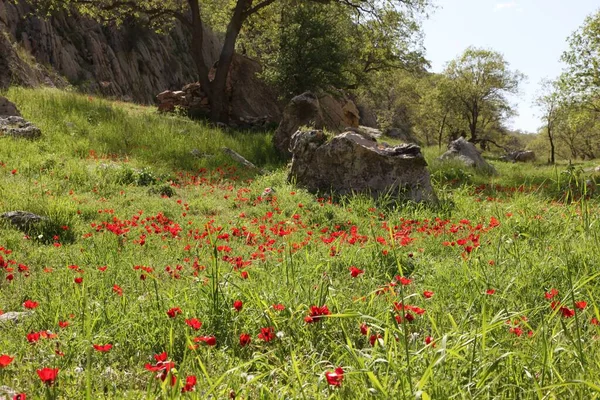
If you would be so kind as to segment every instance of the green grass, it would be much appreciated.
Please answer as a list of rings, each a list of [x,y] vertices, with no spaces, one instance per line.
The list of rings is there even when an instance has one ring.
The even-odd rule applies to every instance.
[[[22,311],[26,299],[40,303],[33,315],[16,324],[0,325],[0,353],[15,359],[0,371],[0,384],[27,394],[27,398],[228,398],[233,391],[238,398],[399,398],[414,399],[526,398],[589,399],[600,397],[600,331],[591,318],[600,319],[597,295],[600,284],[598,198],[581,167],[494,164],[501,174],[490,176],[435,161],[438,148],[425,149],[440,206],[397,204],[360,196],[335,199],[313,195],[286,182],[286,169],[270,148],[270,134],[226,133],[186,119],[156,114],[152,109],[51,90],[11,89],[6,95],[18,105],[24,116],[42,128],[43,139],[31,142],[0,138],[0,212],[21,209],[49,216],[50,220],[25,234],[0,221],[0,253],[6,265],[0,269],[0,311]],[[163,351],[174,364],[175,387],[144,367]],[[237,167],[220,150],[226,145],[270,172],[263,175]],[[57,383],[46,388],[35,372],[44,367],[59,368]],[[311,306],[327,306],[331,313],[311,324],[305,321]],[[325,373],[341,366],[345,375],[339,387],[328,385]],[[29,344],[27,333],[50,331],[58,336]],[[181,393],[186,377],[194,375],[198,382],[193,392]],[[273,327],[274,339],[266,342],[257,335],[266,327]],[[184,322],[194,317],[203,322],[197,332]],[[113,344],[107,353],[95,351],[92,344]],[[241,347],[238,336],[249,333],[252,343]],[[215,336],[216,347],[193,339]],[[276,189],[274,197],[260,197],[267,186]],[[196,158],[189,153],[194,148],[212,157]],[[166,311],[178,307],[182,313],[170,319]],[[235,299],[244,302],[240,312],[232,308]],[[554,287],[559,293],[550,300],[544,297]],[[352,278],[351,265],[365,272]],[[412,280],[406,285],[396,281],[396,275]],[[582,311],[575,306],[578,301],[588,302]],[[285,310],[274,310],[273,304],[284,304]]]

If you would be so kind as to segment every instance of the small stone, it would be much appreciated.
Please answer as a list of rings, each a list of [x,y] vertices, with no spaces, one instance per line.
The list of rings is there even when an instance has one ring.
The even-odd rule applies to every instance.
[[[22,211],[10,211],[4,213],[0,215],[0,218],[6,219],[16,227],[21,230],[27,230],[33,224],[35,224],[48,219],[47,218],[30,212]]]
[[[27,121],[21,117],[17,116],[0,117],[0,136],[8,136],[16,138],[35,139],[41,137],[41,132],[39,128]]]
[[[31,316],[34,313],[31,311],[27,311],[25,312],[7,312],[0,315],[0,323],[10,323],[8,322],[16,323],[20,322],[22,320],[27,317]]]

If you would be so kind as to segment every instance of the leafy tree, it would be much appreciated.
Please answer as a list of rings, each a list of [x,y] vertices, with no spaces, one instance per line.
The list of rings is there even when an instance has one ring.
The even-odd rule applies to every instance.
[[[536,105],[540,109],[542,118],[544,122],[546,135],[547,135],[550,147],[550,161],[553,165],[555,162],[555,128],[560,115],[561,105],[561,96],[559,82],[555,81],[544,80],[542,83],[542,90],[536,101]]]
[[[561,78],[563,84],[567,87],[569,96],[571,101],[581,102],[595,111],[600,113],[600,8],[597,12],[587,17],[582,27],[572,34],[568,41],[570,47],[561,57],[562,61],[566,63],[567,67]]]
[[[502,122],[511,116],[514,112],[506,96],[518,92],[519,85],[525,76],[517,71],[510,71],[508,63],[501,54],[490,50],[469,47],[462,55],[448,63],[444,73],[449,82],[446,88],[447,95],[445,99],[453,104],[467,122],[471,142],[478,142],[480,135],[488,125]]]
[[[127,18],[143,19],[157,29],[163,29],[177,20],[190,31],[193,58],[197,69],[200,82],[209,99],[211,110],[211,118],[216,121],[226,121],[228,117],[228,108],[226,92],[226,81],[240,32],[250,18],[259,18],[268,7],[286,0],[115,0],[39,0],[34,3],[42,9],[50,11],[58,9],[73,9],[104,22],[122,23]],[[414,23],[415,14],[425,10],[431,0],[305,0],[317,3],[325,4],[336,3],[353,11],[356,20],[363,19],[371,21],[385,22],[385,16],[390,9],[399,12],[405,23]],[[210,21],[226,23],[224,39],[214,78],[209,78],[210,66],[203,57],[202,50],[204,35],[204,26]],[[304,2],[288,2],[290,7],[297,7]]]

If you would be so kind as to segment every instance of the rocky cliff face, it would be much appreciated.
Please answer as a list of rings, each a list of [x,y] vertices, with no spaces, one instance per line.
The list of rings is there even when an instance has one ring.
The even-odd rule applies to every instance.
[[[0,88],[13,84],[32,86],[44,84],[62,87],[70,83],[87,92],[145,103],[152,103],[156,94],[166,89],[177,89],[189,82],[196,81],[196,69],[189,50],[187,34],[182,27],[177,26],[167,35],[160,35],[133,23],[127,24],[119,28],[102,26],[96,22],[76,14],[59,13],[46,19],[36,16],[30,1],[0,0]],[[213,33],[206,32],[204,47],[205,57],[211,64],[217,60],[220,49],[219,41]]]

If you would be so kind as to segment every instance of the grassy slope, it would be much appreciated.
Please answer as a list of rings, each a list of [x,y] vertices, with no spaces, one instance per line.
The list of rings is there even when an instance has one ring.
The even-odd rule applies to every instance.
[[[557,201],[568,186],[577,193],[577,170],[566,176],[549,167],[499,164],[500,177],[478,176],[432,162],[431,168],[442,204],[438,209],[412,205],[394,207],[359,196],[332,203],[286,184],[284,171],[270,150],[268,134],[229,134],[180,118],[159,116],[149,109],[56,91],[12,89],[7,94],[44,133],[44,139],[32,143],[0,138],[0,211],[23,209],[49,216],[52,221],[31,232],[28,239],[6,224],[0,226],[0,246],[13,251],[0,256],[16,263],[0,274],[0,310],[19,311],[27,298],[40,302],[34,316],[20,324],[0,327],[0,353],[16,357],[0,374],[0,383],[28,393],[28,398],[45,395],[35,371],[43,366],[61,368],[54,394],[66,398],[106,398],[177,397],[181,387],[162,386],[144,366],[154,355],[166,350],[181,379],[194,374],[198,379],[197,391],[186,396],[226,398],[232,390],[241,398],[414,397],[410,391],[434,398],[592,398],[600,371],[599,328],[589,322],[598,315],[598,203],[594,198],[569,204]],[[226,145],[274,172],[262,177],[234,167],[219,149]],[[566,319],[558,306],[553,312],[543,293],[555,287],[560,293],[552,299],[573,310],[575,301],[586,300],[587,308]],[[305,322],[310,305],[326,305],[333,315],[312,325]],[[340,388],[328,387],[323,373],[341,365],[346,373]],[[393,305],[402,302],[426,310],[409,322]],[[58,333],[58,337],[29,344],[25,334],[45,330]],[[268,326],[280,335],[268,343],[258,338],[258,332]],[[216,336],[217,347],[193,342],[193,337]],[[198,332],[187,326],[183,319],[196,317],[204,323]],[[411,278],[411,284],[388,286],[397,274]],[[91,344],[114,344],[109,353],[94,352]],[[275,199],[260,197],[265,187],[276,188]],[[239,334],[249,333],[252,344],[240,347]],[[188,153],[194,148],[213,156],[198,159]],[[183,314],[170,319],[165,311],[178,306]],[[348,271],[351,265],[366,271],[354,279]],[[237,298],[245,304],[239,313],[231,307]],[[170,198],[159,195],[170,187],[176,193]],[[437,149],[426,149],[427,159],[434,159]],[[112,290],[113,284],[123,288],[122,297]],[[278,302],[286,306],[282,312],[271,307]],[[360,333],[363,322],[369,327],[367,336]],[[431,299],[423,297],[424,290],[435,292]],[[58,321],[69,321],[69,327],[59,328]],[[368,338],[382,335],[372,346]],[[19,273],[19,262],[30,269]],[[429,335],[436,345],[423,343]],[[152,267],[150,273],[134,266]]]

